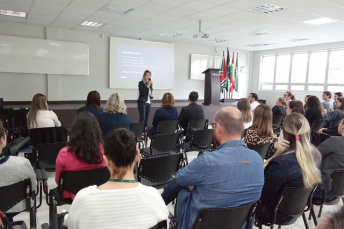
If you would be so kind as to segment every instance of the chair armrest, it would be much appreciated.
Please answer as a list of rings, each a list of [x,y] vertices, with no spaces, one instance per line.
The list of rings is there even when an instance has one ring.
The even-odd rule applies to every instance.
[[[50,229],[50,227],[48,223],[45,223],[41,225],[41,229]]]
[[[36,179],[39,181],[47,181],[48,179],[46,172],[44,169],[36,169],[35,171],[36,175]]]

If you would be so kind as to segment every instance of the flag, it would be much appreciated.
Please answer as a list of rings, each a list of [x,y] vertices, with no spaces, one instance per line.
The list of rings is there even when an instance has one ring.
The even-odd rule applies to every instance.
[[[236,60],[235,71],[234,77],[235,83],[235,89],[238,93],[238,52],[237,54]]]
[[[227,72],[226,64],[226,60],[224,56],[224,52],[223,55],[223,59],[221,68],[220,73],[220,88],[221,90],[226,89],[228,92],[228,82],[226,78]]]
[[[227,49],[227,61],[226,65],[227,69],[226,80],[227,84],[226,87],[227,85],[226,89],[228,92],[229,87],[229,83],[228,81],[230,77],[231,66],[230,63],[230,57],[228,47]]]
[[[234,53],[233,51],[232,61],[231,70],[229,74],[230,74],[230,79],[231,83],[230,92],[233,92],[234,87],[235,88],[234,73],[235,69],[234,60]]]

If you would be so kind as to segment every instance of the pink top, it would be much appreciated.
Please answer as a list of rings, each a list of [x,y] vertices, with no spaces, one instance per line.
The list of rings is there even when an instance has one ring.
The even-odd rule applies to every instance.
[[[89,164],[81,161],[77,159],[73,153],[67,151],[67,146],[60,150],[56,160],[56,169],[55,180],[58,185],[59,178],[61,171],[70,171],[87,170],[105,167],[106,165],[105,161],[101,161],[103,162],[99,164]],[[75,195],[69,192],[65,191],[63,191],[63,198],[69,198],[74,199]],[[100,144],[100,148],[101,154],[104,154],[103,144]]]

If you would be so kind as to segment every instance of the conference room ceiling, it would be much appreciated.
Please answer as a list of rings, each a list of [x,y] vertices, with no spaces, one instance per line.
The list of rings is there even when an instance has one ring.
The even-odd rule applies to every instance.
[[[63,29],[110,35],[111,36],[131,38],[172,43],[183,43],[230,47],[237,50],[247,50],[251,51],[316,44],[340,41],[344,41],[344,0],[0,0],[0,9],[27,12],[26,18],[22,18],[0,15],[0,22],[14,23]],[[253,12],[248,9],[264,4],[271,4],[288,9],[267,14]],[[202,23],[202,32],[208,34],[211,39],[215,38],[225,40],[224,42],[216,43],[209,42],[202,38],[193,38],[193,35],[198,33],[198,25],[200,19]],[[112,12],[108,12],[103,8],[108,5],[125,7],[134,9],[126,14],[119,14]],[[333,23],[315,26],[304,23],[306,21],[320,18],[327,17],[338,21]],[[104,23],[103,27],[97,28],[80,25],[85,21]],[[170,32],[182,34],[176,37],[167,37],[159,35],[165,32]],[[262,46],[256,45],[267,44]]]

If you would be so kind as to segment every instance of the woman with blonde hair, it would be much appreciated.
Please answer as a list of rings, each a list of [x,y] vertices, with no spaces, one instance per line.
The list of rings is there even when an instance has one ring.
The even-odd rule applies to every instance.
[[[321,182],[321,174],[318,168],[321,161],[321,157],[320,153],[310,142],[310,127],[307,119],[300,114],[296,113],[289,114],[291,115],[286,116],[283,125],[283,132],[284,140],[278,144],[276,153],[270,159],[265,162],[265,171],[264,173],[265,181],[261,196],[262,210],[259,219],[262,222],[271,220],[273,215],[274,207],[279,196],[285,187],[300,187],[311,188]],[[282,224],[289,221],[291,217],[282,212],[278,212],[277,217],[278,224]]]
[[[244,98],[243,98],[238,101],[237,106],[238,109],[242,114],[243,119],[244,123],[244,129],[245,129],[249,128],[252,124],[252,119],[253,121],[252,114],[250,103],[248,99]]]
[[[31,104],[31,106],[29,112],[27,116],[27,121],[28,129],[39,128],[53,127],[57,127],[61,126],[61,122],[58,119],[57,115],[52,111],[48,110],[48,108],[47,99],[45,95],[38,93],[33,97]]]
[[[176,108],[174,106],[174,101],[175,103],[174,96],[170,93],[166,93],[163,95],[161,107],[162,108],[158,108],[155,113],[153,118],[152,127],[151,126],[148,132],[149,135],[153,135],[157,133],[157,126],[159,121],[171,120],[175,120],[178,119],[178,112]]]
[[[117,93],[113,93],[108,99],[105,106],[103,115],[101,114],[98,121],[104,137],[110,131],[114,129],[122,128],[131,129],[132,121],[130,117],[127,113],[127,108],[124,101],[122,96],[121,95]]]
[[[252,126],[248,129],[247,130],[243,140],[247,145],[262,145],[270,143],[273,143],[274,139],[274,138],[278,137],[273,133],[272,126],[272,112],[270,108],[266,105],[260,105],[255,108],[253,115],[253,122]]]

